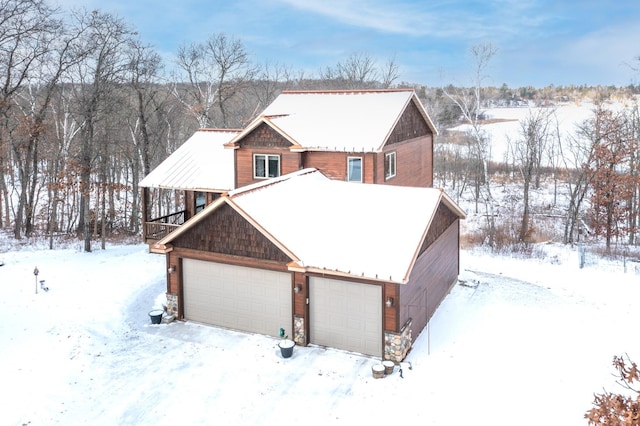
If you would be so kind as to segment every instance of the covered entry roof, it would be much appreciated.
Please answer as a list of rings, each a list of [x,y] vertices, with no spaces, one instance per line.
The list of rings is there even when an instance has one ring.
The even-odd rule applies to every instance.
[[[290,268],[341,276],[401,283],[406,283],[438,206],[443,203],[462,219],[465,213],[440,189],[353,183],[331,180],[315,169],[306,169],[287,175],[244,187],[224,195],[157,244],[163,248],[226,202],[293,259]]]
[[[224,148],[224,144],[228,142],[241,132],[240,130],[218,129],[201,129],[196,132],[175,151],[142,180],[139,185],[143,187],[172,189],[214,191],[227,191],[235,188],[234,152]]]

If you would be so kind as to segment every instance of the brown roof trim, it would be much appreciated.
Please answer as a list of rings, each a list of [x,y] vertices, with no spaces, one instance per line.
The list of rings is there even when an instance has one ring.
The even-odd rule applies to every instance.
[[[262,124],[264,124],[270,127],[288,141],[292,144],[292,149],[299,149],[301,148],[300,144],[289,135],[272,122],[270,118],[276,118],[282,116],[287,116],[285,115],[271,116],[260,115],[250,123],[247,127],[242,130],[228,142],[224,144],[224,147],[228,149],[234,149],[239,148],[239,142],[243,139],[250,133]]]
[[[378,93],[407,92],[413,92],[416,90],[409,88],[398,88],[394,89],[347,89],[343,90],[339,89],[327,90],[284,90],[280,93],[285,94],[355,94]]]
[[[410,275],[414,267],[419,255],[421,247],[422,247],[429,231],[433,220],[440,204],[444,204],[457,215],[461,219],[466,219],[466,214],[446,193],[443,188],[439,188],[440,194],[437,205],[433,210],[426,227],[423,231],[423,234],[418,245],[411,261],[408,269],[402,281],[405,285],[409,280]]]
[[[242,131],[242,129],[236,129],[216,128],[200,128],[196,131],[209,132],[229,133],[238,133]]]

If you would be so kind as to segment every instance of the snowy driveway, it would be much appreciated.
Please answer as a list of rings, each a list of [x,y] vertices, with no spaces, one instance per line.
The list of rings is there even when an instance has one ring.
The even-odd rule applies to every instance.
[[[634,304],[638,294],[637,276],[588,271],[581,278],[574,269],[531,263],[510,263],[504,260],[464,255],[463,266],[478,271],[478,288],[456,285],[408,356],[413,368],[381,379],[372,379],[371,366],[379,360],[331,349],[297,347],[292,358],[282,360],[274,338],[246,334],[190,323],[151,325],[147,314],[164,290],[164,258],[147,253],[146,246],[116,246],[89,254],[71,250],[50,251],[28,250],[1,253],[0,285],[5,297],[0,333],[0,373],[11,392],[4,398],[3,423],[11,425],[91,424],[96,425],[166,425],[185,424],[270,425],[285,419],[313,424],[384,422],[400,419],[407,423],[442,425],[462,424],[523,425],[555,424],[584,425],[583,414],[590,406],[593,392],[614,386],[609,362],[616,353],[640,354],[634,328],[640,318]],[[37,266],[51,291],[35,293],[33,267]]]

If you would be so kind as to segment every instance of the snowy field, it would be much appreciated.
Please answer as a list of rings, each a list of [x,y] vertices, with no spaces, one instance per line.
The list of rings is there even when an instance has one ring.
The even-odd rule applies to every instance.
[[[35,245],[8,249],[9,239],[0,237],[0,285],[4,296],[0,334],[0,374],[6,386],[2,402],[2,425],[186,425],[195,424],[266,425],[302,421],[308,424],[393,424],[446,425],[586,425],[583,415],[590,408],[594,392],[623,390],[614,382],[612,356],[625,353],[640,362],[640,339],[636,336],[640,315],[640,264],[616,265],[601,262],[595,267],[579,269],[576,251],[551,245],[544,248],[550,252],[546,262],[492,256],[482,252],[462,251],[463,283],[458,283],[440,306],[426,330],[422,332],[402,369],[382,379],[373,379],[370,368],[380,360],[321,347],[296,347],[292,358],[282,359],[274,338],[240,333],[191,323],[151,324],[147,313],[158,304],[165,289],[163,256],[149,254],[145,245],[122,245],[83,254],[79,246],[50,252]],[[50,291],[36,290],[35,266]]]
[[[549,114],[550,125],[549,134],[552,141],[558,141],[557,131],[559,132],[565,152],[570,153],[566,140],[578,137],[578,129],[585,121],[593,118],[596,104],[586,101],[579,104],[573,103],[567,103],[546,107],[534,107],[490,108],[484,112],[488,119],[497,120],[503,120],[481,126],[486,135],[490,141],[490,149],[489,153],[491,160],[498,162],[513,161],[513,147],[516,141],[523,138],[521,121],[543,114]],[[618,102],[609,102],[604,104],[604,108],[614,111],[619,111],[633,106],[633,100],[626,103]],[[470,130],[471,126],[466,124],[455,127],[451,130],[466,132]],[[545,158],[545,163],[549,160]]]

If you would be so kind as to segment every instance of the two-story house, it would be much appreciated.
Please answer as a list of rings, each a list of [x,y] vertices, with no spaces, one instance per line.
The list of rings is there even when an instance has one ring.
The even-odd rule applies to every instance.
[[[437,131],[414,91],[409,89],[392,90],[322,91],[285,91],[243,130],[201,129],[140,182],[146,202],[143,207],[144,219],[144,240],[150,242],[162,238],[224,192],[256,182],[306,168],[316,168],[328,177],[344,181],[419,187],[431,187],[433,182],[433,141]],[[180,196],[150,196],[151,190],[178,191]],[[169,207],[177,198],[182,202],[179,208]]]
[[[173,227],[146,218],[151,251],[166,255],[168,311],[181,319],[274,336],[284,327],[299,345],[315,344],[343,349],[401,362],[435,310],[457,280],[459,269],[460,220],[466,215],[442,190],[433,188],[433,144],[436,130],[413,90],[378,90],[370,91],[334,91],[284,92],[242,131],[201,130],[141,182],[145,190],[175,190],[186,203]]]

